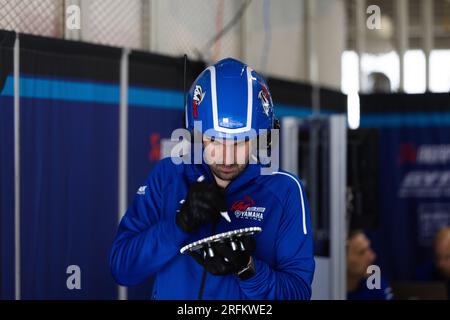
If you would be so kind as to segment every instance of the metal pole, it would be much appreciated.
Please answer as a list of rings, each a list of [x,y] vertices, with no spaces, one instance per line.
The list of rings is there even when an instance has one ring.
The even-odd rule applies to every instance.
[[[345,243],[347,231],[346,226],[346,157],[347,125],[345,116],[339,115],[337,116],[331,116],[329,121],[330,125],[330,207],[330,258],[331,299],[336,300],[344,300],[346,297],[346,256]]]
[[[398,31],[397,35],[398,43],[398,50],[400,66],[400,82],[399,91],[404,93],[405,89],[404,80],[404,66],[405,54],[408,47],[409,33],[408,3],[408,0],[396,0],[396,13],[398,24]]]
[[[158,47],[158,27],[157,29],[158,21],[158,1],[154,0],[150,0],[150,50],[154,52],[157,52],[159,48]]]
[[[423,31],[424,29],[423,38],[423,46],[426,62],[426,91],[431,91],[430,86],[430,55],[432,50],[434,46],[434,36],[433,13],[433,0],[422,0],[423,24]]]
[[[316,5],[317,5],[316,1],[312,0],[305,0],[305,64],[307,72],[307,80],[312,86],[312,92],[311,99],[312,105],[313,115],[318,115],[320,112],[320,98],[319,75],[319,69],[317,53],[315,30],[315,18],[317,9]]]
[[[151,29],[150,25],[151,19],[150,20],[151,14],[151,5],[150,0],[141,0],[141,5],[142,9],[141,16],[141,28],[142,34],[141,38],[142,44],[142,48],[147,51],[151,51]]]
[[[366,44],[365,38],[366,34],[365,16],[366,12],[366,0],[355,0],[355,9],[354,13],[355,17],[355,46],[358,57],[358,82],[359,86],[358,90],[361,91],[363,87],[363,70],[362,65],[363,55],[365,50]]]
[[[14,60],[13,64],[14,82],[14,173],[15,193],[14,197],[15,203],[14,225],[15,243],[15,299],[20,301],[21,297],[21,235],[20,203],[20,101],[19,96],[20,92],[19,88],[20,66],[20,50],[19,33],[16,33],[16,37],[14,45],[14,54],[13,52]]]
[[[305,68],[307,71],[307,80],[311,85],[311,103],[313,118],[320,116],[320,97],[319,74],[318,57],[317,50],[315,20],[317,9],[317,4],[315,0],[305,0],[304,5],[305,35]],[[317,212],[318,206],[318,180],[318,172],[319,168],[318,161],[319,135],[319,123],[313,120],[310,132],[310,138],[308,142],[310,151],[310,156],[308,159],[309,179],[308,183],[309,193],[309,202],[311,212]]]
[[[128,49],[123,49],[122,54],[120,68],[120,96],[119,119],[119,170],[118,177],[119,175],[118,192],[118,221],[120,222],[127,208],[127,181],[127,171],[128,137],[128,62],[130,50]],[[118,293],[119,300],[127,300],[127,288],[125,287],[119,286]]]
[[[80,9],[80,15],[81,16],[81,2],[80,0],[64,0],[63,11],[62,16],[63,14],[63,31],[64,39],[75,40],[80,40],[81,38],[81,29],[76,29],[72,30],[67,28],[66,23],[67,18],[66,13],[68,7],[72,5],[77,5]],[[80,16],[80,18],[80,20],[83,19]]]
[[[92,16],[91,7],[92,1],[88,0],[79,0],[81,12],[80,11],[81,19],[81,28],[79,34],[79,40],[84,41],[89,41],[92,37],[91,22]]]

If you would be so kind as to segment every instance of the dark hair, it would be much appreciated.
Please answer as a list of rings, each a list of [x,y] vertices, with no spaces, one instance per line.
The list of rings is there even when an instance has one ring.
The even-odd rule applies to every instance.
[[[365,234],[362,229],[354,229],[349,231],[347,237],[347,241],[350,240],[356,236],[360,234]]]

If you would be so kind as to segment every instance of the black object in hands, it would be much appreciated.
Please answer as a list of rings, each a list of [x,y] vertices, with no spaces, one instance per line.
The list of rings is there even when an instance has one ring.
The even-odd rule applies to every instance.
[[[217,223],[220,218],[220,211],[227,211],[226,206],[224,193],[216,184],[205,181],[192,183],[189,189],[188,195],[185,201],[182,205],[179,212],[176,217],[176,222],[180,228],[187,232],[196,232],[202,225],[210,223]]]
[[[253,261],[251,257],[256,247],[256,240],[251,236],[246,236],[235,239],[231,238],[217,242],[212,242],[207,246],[196,252],[190,252],[190,255],[210,273],[214,275],[221,275],[236,274],[242,279],[247,279],[255,273]]]

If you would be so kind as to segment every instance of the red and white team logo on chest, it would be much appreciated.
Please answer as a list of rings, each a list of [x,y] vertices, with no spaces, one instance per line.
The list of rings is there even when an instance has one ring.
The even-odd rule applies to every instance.
[[[247,196],[244,196],[244,200],[239,200],[234,202],[230,210],[234,210],[234,214],[236,218],[247,219],[261,221],[264,219],[264,215],[265,207],[259,207],[255,206],[254,200]]]

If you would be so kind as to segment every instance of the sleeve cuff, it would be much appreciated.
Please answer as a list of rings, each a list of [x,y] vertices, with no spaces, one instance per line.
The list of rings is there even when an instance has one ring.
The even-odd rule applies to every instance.
[[[257,290],[262,287],[260,286],[267,281],[268,273],[270,272],[269,267],[265,262],[252,258],[254,259],[255,269],[255,274],[251,277],[249,279],[243,280],[239,280],[240,287],[245,291],[253,291]]]

